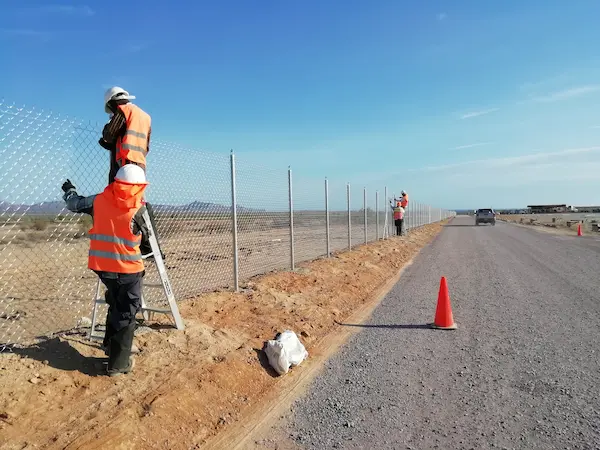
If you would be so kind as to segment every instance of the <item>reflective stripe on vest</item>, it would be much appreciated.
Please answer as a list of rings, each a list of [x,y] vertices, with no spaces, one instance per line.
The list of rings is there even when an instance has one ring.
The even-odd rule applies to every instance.
[[[122,105],[118,105],[126,120],[126,130],[124,136],[117,139],[117,151],[116,160],[121,167],[129,161],[146,168],[146,156],[148,152],[148,138],[151,126],[151,117],[139,107],[131,103]]]
[[[141,244],[141,238],[134,240],[129,240],[121,238],[115,236],[96,234],[90,234],[90,239],[99,241],[116,243],[128,246],[133,248]]]
[[[402,210],[400,207],[396,207],[392,209],[394,214],[393,216],[394,220],[402,219]]]
[[[90,244],[88,255],[88,269],[104,272],[127,273],[138,273],[144,270],[144,264],[140,249],[141,235],[134,235],[130,228],[134,216],[139,211],[139,207],[124,209],[118,207],[113,195],[113,183],[100,194],[95,197],[93,205],[93,225],[89,232]]]
[[[97,250],[89,250],[88,254],[91,256],[108,259],[122,261],[135,261],[142,260],[142,254],[136,255],[125,255],[117,253],[110,252]]]
[[[147,141],[147,134],[131,130],[126,130],[126,133],[124,134],[136,137],[142,139],[146,139]]]

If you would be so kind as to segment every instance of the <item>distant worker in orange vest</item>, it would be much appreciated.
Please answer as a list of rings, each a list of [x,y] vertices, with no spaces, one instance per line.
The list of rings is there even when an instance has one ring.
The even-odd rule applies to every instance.
[[[151,131],[151,116],[130,101],[137,98],[129,94],[129,92],[117,86],[105,91],[104,102],[105,113],[109,114],[110,120],[104,127],[99,143],[104,148],[111,152],[109,176],[108,181],[112,183],[118,169],[126,164],[132,163],[141,166],[146,172],[146,157],[149,151]]]
[[[149,240],[149,233],[143,217],[145,206],[143,202],[143,195],[148,184],[143,168],[133,164],[126,164],[117,171],[113,181],[99,194],[86,197],[78,195],[74,186],[69,179],[62,185],[63,197],[69,210],[75,213],[86,213],[93,217],[93,225],[89,232],[90,242],[87,267],[95,272],[107,289],[105,297],[109,306],[106,322],[106,330],[103,347],[108,357],[107,375],[112,376],[129,373],[133,367],[133,360],[131,356],[136,323],[135,318],[141,307],[142,282],[145,272],[142,256],[152,252]]]
[[[403,190],[401,193],[401,207],[404,209],[406,209],[408,205],[409,201],[409,198],[407,192]]]
[[[402,231],[404,210],[401,206],[401,202],[397,200],[396,201],[395,205],[390,201],[391,206],[393,211],[394,224],[396,228],[396,235],[398,236],[402,235]]]

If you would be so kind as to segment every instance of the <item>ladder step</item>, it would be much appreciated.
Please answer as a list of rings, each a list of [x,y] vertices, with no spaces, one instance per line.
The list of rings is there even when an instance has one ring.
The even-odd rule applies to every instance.
[[[156,313],[171,314],[172,311],[169,309],[164,309],[148,307],[144,307],[143,309],[142,307],[142,311],[154,312]]]
[[[161,283],[153,283],[149,282],[151,283],[144,283],[143,286],[146,287],[150,287],[154,288],[163,287],[163,284]]]

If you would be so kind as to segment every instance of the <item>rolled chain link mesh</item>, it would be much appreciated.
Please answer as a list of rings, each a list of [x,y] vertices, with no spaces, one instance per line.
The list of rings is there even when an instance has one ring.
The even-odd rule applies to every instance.
[[[23,344],[70,329],[88,326],[98,277],[87,268],[88,232],[92,222],[90,215],[69,213],[62,198],[61,184],[69,178],[81,196],[102,192],[108,181],[109,153],[97,144],[103,126],[69,118],[50,112],[0,102],[0,351],[13,344]],[[230,155],[200,151],[153,138],[148,156],[148,186],[145,197],[154,211],[157,229],[172,287],[178,301],[220,288],[231,288],[234,283],[234,258],[232,202],[232,169]],[[288,168],[275,168],[255,163],[248,154],[235,154],[238,271],[240,281],[273,270],[290,270],[291,252]],[[300,179],[293,183],[295,263],[328,255],[324,180]],[[348,246],[348,200],[346,183],[328,182],[329,242],[331,252],[346,250]],[[386,214],[390,237],[394,234],[391,209],[381,187],[376,208],[376,190],[367,190],[367,241],[383,238]],[[363,187],[353,183],[350,190],[351,243],[353,247],[365,243],[365,223]],[[411,202],[406,214],[412,228],[451,217],[454,213]],[[149,304],[164,304],[163,290],[146,288],[143,295]],[[149,261],[145,283],[158,282],[156,272]],[[379,234],[376,227],[378,207],[379,213]]]

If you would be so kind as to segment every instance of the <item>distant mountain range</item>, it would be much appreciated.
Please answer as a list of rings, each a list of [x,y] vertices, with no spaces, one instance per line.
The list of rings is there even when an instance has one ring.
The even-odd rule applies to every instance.
[[[25,213],[35,215],[57,215],[66,212],[65,203],[61,201],[43,202],[31,205],[23,204],[16,204],[0,201],[0,213]],[[195,201],[188,204],[182,205],[152,204],[154,211],[158,213],[163,212],[173,213],[183,211],[187,212],[210,213],[226,213],[232,211],[230,206],[206,202]],[[238,206],[238,212],[264,212],[264,209],[255,209]]]
[[[175,212],[179,211],[194,212],[227,213],[231,211],[231,206],[227,206],[208,202],[195,201],[188,204],[176,206],[175,205],[157,204],[152,203],[153,210],[156,212]],[[238,205],[236,210],[239,212],[265,212],[265,209],[258,209],[248,208]]]
[[[42,215],[55,215],[60,213],[65,208],[65,203],[56,201],[52,202],[44,202],[31,205],[23,204],[14,204],[2,201],[0,201],[0,213],[22,213]]]

